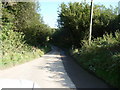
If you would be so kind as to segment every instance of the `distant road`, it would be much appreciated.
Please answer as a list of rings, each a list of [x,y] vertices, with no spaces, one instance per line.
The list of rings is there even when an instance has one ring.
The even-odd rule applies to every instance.
[[[94,76],[90,74],[84,70],[78,65],[68,56],[65,55],[64,52],[56,47],[52,47],[52,51],[41,57],[37,59],[26,63],[21,65],[18,65],[14,67],[4,70],[0,70],[0,79],[11,79],[24,80],[28,80],[32,81],[36,83],[42,88],[76,88],[74,87],[81,88],[107,88],[108,86],[102,81]]]

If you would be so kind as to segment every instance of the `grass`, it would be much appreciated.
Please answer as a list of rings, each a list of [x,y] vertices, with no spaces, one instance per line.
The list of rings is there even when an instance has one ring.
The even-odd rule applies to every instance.
[[[3,27],[3,28],[0,32],[0,57],[1,55],[0,60],[0,69],[3,69],[14,66],[18,64],[24,63],[39,57],[51,50],[50,46],[46,44],[46,46],[42,46],[38,45],[35,47],[36,46],[32,46],[26,43],[25,38],[24,40],[25,35],[21,32],[15,32],[15,31],[11,29],[11,25],[10,24],[7,26]]]
[[[41,57],[43,55],[51,50],[50,46],[48,47],[41,47],[41,49],[37,48],[32,51],[24,51],[24,50],[19,52],[15,52],[9,51],[11,52],[6,52],[5,55],[2,55],[2,58],[0,62],[0,69],[4,69],[10,67],[20,64],[33,60],[33,59]]]
[[[108,34],[103,36],[103,38],[98,38],[93,40],[90,46],[88,43],[88,41],[84,41],[83,47],[80,49],[71,50],[71,52],[73,56],[78,62],[78,63],[83,66],[82,67],[88,70],[96,75],[112,86],[116,88],[119,88],[120,90],[120,32],[116,32],[116,36],[114,37],[110,34],[109,36]]]

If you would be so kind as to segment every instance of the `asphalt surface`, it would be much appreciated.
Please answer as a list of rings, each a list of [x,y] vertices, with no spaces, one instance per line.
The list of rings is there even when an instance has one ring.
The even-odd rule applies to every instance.
[[[18,65],[14,67],[4,70],[0,70],[0,79],[9,79],[24,80],[28,80],[32,81],[36,83],[41,87],[39,88],[109,88],[109,86],[101,80],[96,77],[93,75],[92,75],[80,67],[71,57],[66,55],[62,50],[56,47],[52,47],[52,51],[43,56],[39,58],[21,65]]]
[[[21,81],[23,81],[23,85],[25,80],[30,81],[35,83],[41,88],[75,88],[75,86],[67,74],[64,68],[61,57],[59,50],[59,49],[55,48],[57,47],[52,47],[52,51],[51,51],[48,53],[39,58],[32,61],[28,62],[25,63],[20,65],[15,65],[17,66],[4,70],[0,70],[0,81],[4,82],[5,83],[1,86],[6,86],[3,88],[9,88],[9,85],[11,89],[14,86],[22,87],[22,85]],[[30,87],[32,85],[28,85],[29,83],[28,84],[26,83],[27,84],[23,86],[25,87],[26,86],[27,87],[28,86]],[[15,82],[19,84],[20,85],[16,85]],[[10,82],[12,83],[9,83]]]
[[[62,57],[62,61],[66,71],[68,75],[76,87],[77,88],[110,88],[110,86],[108,85],[103,81],[90,73],[86,71],[82,68],[81,69],[80,65],[77,64],[74,59],[67,55],[66,55],[64,51],[61,51],[60,53]]]

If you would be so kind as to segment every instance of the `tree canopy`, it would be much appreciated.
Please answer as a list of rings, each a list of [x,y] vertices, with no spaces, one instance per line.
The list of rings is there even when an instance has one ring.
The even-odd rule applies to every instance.
[[[71,3],[71,2],[67,4],[63,3],[60,6],[60,8],[58,12],[58,24],[59,30],[54,34],[58,34],[56,36],[58,36],[57,39],[55,38],[53,38],[53,41],[60,43],[66,45],[70,47],[72,46],[77,47],[81,47],[81,43],[83,39],[88,39],[89,28],[90,22],[90,6],[89,4],[85,2],[80,2],[82,3],[77,2]],[[104,33],[107,32],[112,32],[115,27],[111,27],[111,24],[114,22],[115,18],[119,18],[117,16],[117,8],[113,9],[113,7],[107,8],[105,6],[101,5],[94,5],[93,20],[93,26],[92,38],[95,38],[103,36]],[[118,24],[117,27],[119,27]],[[118,28],[114,29],[117,30],[117,29]],[[55,37],[55,35],[53,36],[54,37]]]

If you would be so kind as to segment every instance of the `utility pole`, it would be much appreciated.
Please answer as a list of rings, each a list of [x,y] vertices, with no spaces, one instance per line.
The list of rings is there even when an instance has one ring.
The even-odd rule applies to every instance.
[[[89,39],[89,46],[91,43],[92,31],[92,23],[93,11],[93,0],[91,0],[91,4],[90,13],[90,26]]]
[[[120,15],[120,0],[118,3],[118,15]]]

